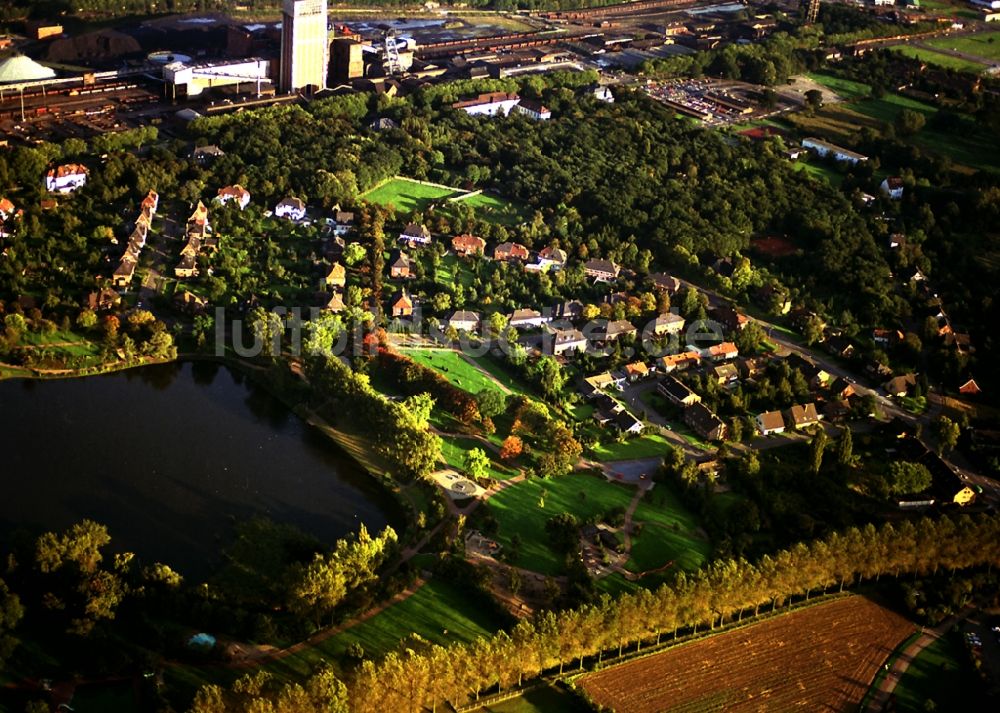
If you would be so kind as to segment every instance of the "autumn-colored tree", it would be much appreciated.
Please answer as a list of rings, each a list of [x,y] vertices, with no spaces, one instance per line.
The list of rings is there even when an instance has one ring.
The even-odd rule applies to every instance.
[[[515,459],[522,454],[524,447],[522,439],[515,435],[510,435],[503,441],[500,453],[500,458],[505,461],[510,461]]]

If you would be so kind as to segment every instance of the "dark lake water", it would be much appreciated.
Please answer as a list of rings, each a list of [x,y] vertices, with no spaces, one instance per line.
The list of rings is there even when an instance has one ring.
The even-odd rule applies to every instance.
[[[7,538],[20,528],[34,533],[64,528],[86,517],[109,526],[113,549],[134,551],[143,562],[164,561],[190,578],[210,574],[238,519],[262,516],[293,525],[329,544],[363,524],[373,531],[401,520],[393,501],[346,456],[276,399],[235,372],[216,364],[200,362],[149,367],[108,375],[60,381],[0,381],[0,537]]]

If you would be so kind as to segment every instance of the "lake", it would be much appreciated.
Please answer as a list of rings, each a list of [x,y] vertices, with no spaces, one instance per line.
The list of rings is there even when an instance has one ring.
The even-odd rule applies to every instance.
[[[199,362],[153,366],[89,378],[49,381],[0,381],[0,537],[7,538],[20,528],[34,533],[63,529],[86,517],[109,526],[114,550],[134,551],[144,563],[163,561],[190,578],[210,575],[238,520],[260,515],[293,525],[329,544],[363,524],[372,532],[403,520],[394,501],[336,446],[288,410],[281,402],[237,372],[215,363]]]

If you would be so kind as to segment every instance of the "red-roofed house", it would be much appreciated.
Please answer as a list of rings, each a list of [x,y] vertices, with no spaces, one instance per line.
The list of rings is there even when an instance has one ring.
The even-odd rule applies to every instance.
[[[86,183],[88,176],[88,171],[85,166],[78,164],[65,164],[49,170],[46,175],[46,189],[51,192],[69,193],[74,191]]]
[[[484,253],[486,241],[479,237],[468,234],[463,234],[452,238],[452,248],[456,254],[460,256],[481,255]]]
[[[250,201],[250,192],[238,184],[219,189],[215,201],[221,204],[225,204],[231,201],[235,201],[239,206],[242,211]]]

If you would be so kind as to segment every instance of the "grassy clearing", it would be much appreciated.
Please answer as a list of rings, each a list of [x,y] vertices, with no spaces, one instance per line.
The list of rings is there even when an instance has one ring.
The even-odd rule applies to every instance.
[[[664,437],[657,434],[648,434],[619,443],[615,442],[600,445],[591,450],[591,455],[600,462],[623,460],[639,459],[663,456],[669,447],[669,443]]]
[[[849,100],[870,96],[870,87],[866,84],[845,79],[822,73],[808,73],[808,78],[838,94],[842,99]]]
[[[959,37],[948,37],[928,40],[925,44],[931,47],[946,50],[955,50],[961,53],[983,58],[989,60],[1000,60],[1000,31],[992,31]]]
[[[417,211],[424,211],[432,201],[438,201],[461,194],[461,190],[444,187],[425,185],[413,180],[401,177],[396,177],[362,194],[360,197],[371,202],[394,207],[398,213],[408,214]]]
[[[985,65],[963,58],[925,48],[906,45],[900,45],[889,48],[894,52],[910,58],[916,59],[926,63],[963,72],[968,72],[979,75],[985,69]]]
[[[470,642],[477,638],[490,636],[504,624],[494,617],[488,607],[484,607],[467,591],[445,580],[433,578],[410,597],[389,607],[373,617],[351,628],[287,658],[272,663],[264,668],[283,677],[306,676],[320,661],[342,658],[351,644],[356,643],[363,647],[366,658],[377,658],[400,648],[411,636],[416,635],[427,641],[443,645]]]
[[[631,556],[626,566],[631,571],[640,572],[658,568],[672,561],[676,567],[691,571],[697,570],[705,563],[711,552],[711,545],[701,528],[698,518],[682,504],[675,491],[665,484],[660,483],[640,500],[633,517],[633,523],[642,523],[642,531],[633,538]]]
[[[493,357],[487,354],[483,356],[470,357],[476,364],[496,379],[496,381],[505,386],[514,394],[523,395],[531,395],[533,389],[516,376],[511,374],[508,370]]]
[[[473,394],[478,393],[484,389],[501,390],[491,378],[466,361],[459,352],[448,350],[407,349],[398,350],[415,361],[438,372],[454,385]]]
[[[794,170],[803,172],[818,180],[826,181],[835,187],[839,187],[842,183],[844,179],[843,175],[837,171],[834,167],[812,162],[812,157],[808,157],[793,164]]]
[[[627,508],[635,489],[608,482],[604,478],[590,475],[572,474],[564,477],[549,479],[530,479],[503,490],[488,501],[487,506],[499,522],[498,541],[505,547],[510,547],[511,538],[517,533],[521,541],[519,556],[514,564],[548,575],[560,574],[563,564],[563,557],[552,550],[545,526],[548,520],[561,513],[571,513],[582,521],[601,518],[612,508]]]
[[[938,710],[988,710],[982,683],[971,666],[957,634],[949,634],[933,642],[914,659],[899,681],[895,690],[898,711],[931,710],[924,705],[928,701],[935,701]]]
[[[507,225],[518,225],[526,220],[526,211],[523,206],[498,196],[482,193],[452,202],[455,204],[464,204],[474,208],[477,216],[481,219],[496,223]]]
[[[516,476],[517,472],[498,462],[493,451],[485,447],[479,440],[472,438],[454,437],[444,436],[442,440],[442,456],[448,466],[464,473],[467,453],[476,448],[483,450],[491,459],[491,465],[488,470],[488,476],[498,480],[505,480]]]
[[[545,687],[533,690],[515,698],[486,707],[482,710],[489,713],[583,713],[590,709],[567,692],[557,689],[552,686]]]
[[[442,258],[434,274],[435,280],[438,284],[449,285],[460,284],[464,287],[470,287],[474,280],[474,276],[467,263],[453,254],[448,254]]]

